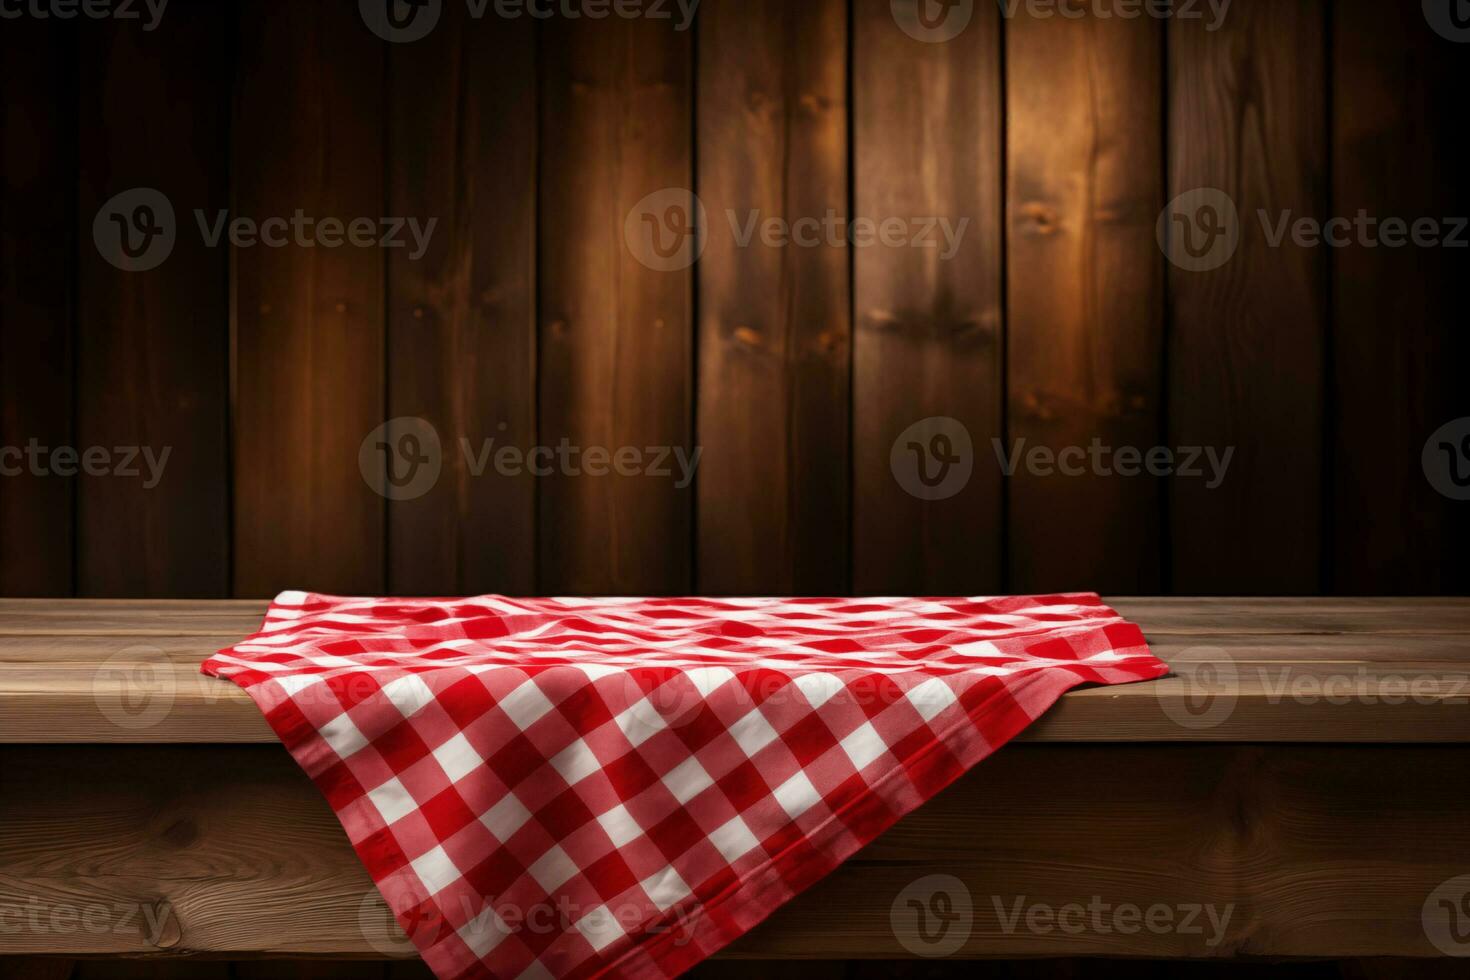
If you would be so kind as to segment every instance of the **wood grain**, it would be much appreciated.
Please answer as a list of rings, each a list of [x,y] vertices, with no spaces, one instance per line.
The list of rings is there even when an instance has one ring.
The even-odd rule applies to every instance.
[[[424,418],[441,439],[443,471],[435,488],[417,499],[394,501],[388,507],[388,589],[405,595],[529,594],[535,591],[535,478],[522,465],[499,472],[494,455],[509,446],[524,455],[536,440],[535,246],[537,107],[535,22],[529,18],[470,20],[465,4],[449,3],[434,31],[418,42],[392,45],[389,54],[390,120],[388,138],[390,212],[436,222],[426,253],[401,248],[388,253],[388,415]]]
[[[1014,746],[986,761],[723,954],[735,958],[897,958],[906,956],[890,913],[903,888],[934,873],[960,879],[974,912],[972,929],[954,957],[1014,956],[1287,957],[1433,955],[1420,921],[1424,899],[1439,883],[1459,873],[1470,839],[1464,781],[1439,778],[1469,762],[1466,747]],[[0,932],[0,952],[11,954],[64,950],[81,955],[406,955],[408,951],[326,803],[281,749],[264,747],[80,748],[6,747],[0,755],[0,896],[6,905],[68,911],[86,907],[153,909],[163,929],[78,932],[61,937],[29,929]],[[1009,928],[995,906],[1083,904],[1095,899],[1113,905],[1214,905],[1231,915],[1218,931],[1037,930]]]
[[[1453,419],[1470,416],[1470,391],[1446,366],[1465,364],[1467,347],[1458,324],[1461,301],[1456,284],[1465,267],[1462,250],[1358,244],[1331,250],[1333,295],[1331,420],[1332,506],[1330,588],[1339,592],[1464,593],[1470,580],[1461,556],[1470,534],[1464,506],[1437,493],[1425,475],[1420,455],[1431,433]],[[1334,5],[1332,103],[1332,214],[1352,220],[1362,213],[1376,220],[1436,221],[1467,213],[1462,179],[1468,160],[1459,133],[1456,89],[1465,63],[1456,46],[1428,30],[1418,6],[1349,0]]]
[[[544,593],[668,594],[690,590],[693,486],[677,487],[679,471],[664,448],[692,455],[692,270],[652,268],[635,257],[624,239],[628,215],[647,196],[672,188],[688,191],[693,180],[691,118],[691,33],[674,29],[671,21],[614,17],[605,20],[555,19],[543,25],[540,276],[540,444],[553,450],[563,445],[580,452],[578,461],[537,463],[551,471],[539,484],[539,590]],[[623,448],[638,450],[646,467],[673,475],[588,474],[585,454],[594,448],[615,457]]]
[[[76,32],[64,31],[56,22],[9,21],[0,36],[0,447],[25,448],[33,437],[43,446],[69,445],[74,439],[73,378],[75,266],[71,214],[75,182],[75,135],[66,123],[75,111]],[[0,482],[0,595],[67,596],[74,593],[73,562],[75,487],[69,480],[34,475],[8,452]]]
[[[235,595],[258,598],[295,586],[345,594],[376,594],[384,589],[384,504],[359,471],[359,446],[384,419],[384,253],[378,247],[256,246],[238,249],[235,258],[235,413],[234,417]],[[383,135],[383,44],[364,28],[353,5],[248,4],[241,6],[241,65],[234,132],[236,213],[260,221],[302,214],[317,221],[384,218]]]
[[[839,594],[849,590],[849,479],[850,251],[844,239],[830,240],[809,225],[848,212],[847,9],[843,0],[821,0],[800,4],[759,0],[711,5],[702,10],[698,94],[699,194],[710,216],[709,240],[699,266],[700,323],[698,436],[703,453],[698,497],[698,589],[703,594]],[[764,240],[757,227],[774,219],[802,229],[802,239]]]
[[[1470,742],[1470,602],[1450,600],[1116,600],[1121,613],[1142,624],[1154,653],[1175,667],[1178,676],[1143,684],[1074,690],[1025,732],[1024,742]],[[233,684],[199,675],[198,663],[257,627],[262,610],[256,602],[177,603],[59,602],[4,600],[0,602],[0,742],[257,743],[276,740],[250,699]]]
[[[946,219],[954,230],[967,221],[954,256],[941,258],[946,249],[874,245],[854,250],[853,446],[854,588],[858,594],[982,594],[999,591],[1003,569],[1001,476],[990,464],[991,440],[1002,436],[1002,175],[1003,171],[1000,14],[996,5],[977,4],[966,30],[945,43],[918,42],[899,29],[889,0],[856,0],[853,6],[854,55],[853,116],[855,217],[872,221]],[[894,443],[910,426],[932,417],[952,418],[964,428],[973,444],[973,475],[961,491],[947,499],[924,501],[904,491],[890,465]]]
[[[1213,271],[1170,270],[1168,401],[1171,445],[1235,449],[1224,483],[1211,490],[1203,479],[1176,479],[1171,486],[1172,589],[1182,593],[1312,593],[1320,590],[1322,565],[1326,260],[1321,248],[1298,247],[1288,236],[1272,248],[1260,212],[1274,235],[1278,221],[1322,216],[1326,206],[1325,6],[1315,0],[1239,0],[1216,31],[1206,19],[1173,19],[1169,26],[1170,198],[1201,188],[1217,189],[1232,199],[1238,215],[1239,245],[1232,258]]]
[[[1155,223],[1162,201],[1161,25],[1153,19],[1017,17],[1006,22],[1007,97],[1008,454],[1043,447],[1056,454],[1108,447],[1105,466],[1114,469],[1113,450],[1127,446],[1145,453],[1162,435],[1163,330],[1163,258],[1155,240]],[[1162,581],[1162,500],[1157,479],[1096,472],[1085,460],[1078,475],[1034,473],[1023,464],[1006,483],[1009,496],[1009,589],[1036,592],[1085,588],[1124,593],[1156,592]]]
[[[1235,634],[1269,636],[1346,633],[1383,635],[1470,634],[1470,604],[1455,598],[1195,598],[1113,597],[1104,600],[1125,618],[1142,624],[1149,636]],[[72,600],[0,599],[0,635],[144,635],[233,634],[236,638],[257,631],[269,605],[260,600]]]
[[[141,31],[136,23],[111,18],[82,25],[79,134],[77,404],[76,442],[81,449],[105,448],[116,462],[109,475],[77,477],[78,522],[77,583],[81,595],[211,597],[229,594],[228,405],[228,247],[208,245],[196,222],[196,211],[212,216],[229,206],[229,103],[233,70],[232,19],[224,5],[195,3],[172,11],[165,30]],[[139,188],[157,190],[172,204],[175,245],[161,265],[145,271],[123,271],[104,258],[92,235],[100,211],[126,218],[132,205],[113,205],[115,196]],[[137,456],[129,467],[123,447],[141,447],[162,465],[155,487],[149,485],[149,466]]]

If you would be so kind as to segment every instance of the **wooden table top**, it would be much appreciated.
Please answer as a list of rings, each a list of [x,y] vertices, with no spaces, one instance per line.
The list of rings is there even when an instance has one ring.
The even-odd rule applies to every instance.
[[[1176,669],[1173,675],[1153,682],[1072,691],[1022,737],[1031,742],[1344,742],[1470,743],[1470,599],[1109,599],[1116,610],[1143,627],[1155,653]],[[211,652],[257,630],[266,601],[0,600],[0,743],[270,743],[276,739],[249,698],[233,684],[200,675],[199,665]]]

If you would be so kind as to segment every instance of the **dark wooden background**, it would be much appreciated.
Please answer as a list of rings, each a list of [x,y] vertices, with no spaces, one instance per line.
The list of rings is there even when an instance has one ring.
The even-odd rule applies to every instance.
[[[152,491],[120,478],[0,478],[0,594],[259,597],[287,587],[350,593],[977,593],[1087,588],[1116,593],[1433,593],[1465,591],[1466,507],[1436,494],[1421,471],[1420,448],[1439,425],[1467,414],[1461,250],[1271,248],[1249,217],[1236,259],[1210,274],[1175,270],[1154,242],[1163,202],[1200,185],[1227,190],[1246,217],[1261,208],[1311,215],[1448,216],[1464,212],[1465,47],[1437,36],[1410,0],[1235,0],[1220,32],[1195,21],[1002,18],[995,3],[977,2],[972,25],[949,43],[921,44],[898,30],[887,0],[704,0],[691,32],[651,20],[470,20],[455,0],[427,40],[390,46],[367,31],[352,0],[172,0],[157,31],[119,22],[0,21],[0,445],[172,446],[166,478]],[[717,235],[696,268],[674,273],[645,269],[623,245],[623,216],[648,192],[693,186],[713,214],[757,206],[769,214],[970,217],[958,258],[899,248],[735,249]],[[438,486],[421,500],[387,503],[358,474],[357,447],[377,424],[400,415],[428,418],[446,441],[702,447],[698,480],[686,491],[650,477],[473,478],[451,450]],[[1189,480],[1000,476],[990,438],[1045,444],[1236,446],[1227,482],[1212,492]],[[437,216],[440,224],[422,261],[385,249],[206,248],[193,226],[193,208],[250,216]],[[976,473],[960,496],[926,504],[906,494],[889,471],[890,445],[907,425],[936,414],[961,419],[976,442]],[[104,200],[138,185],[163,190],[179,212],[179,245],[153,272],[119,272],[92,247],[91,223]]]

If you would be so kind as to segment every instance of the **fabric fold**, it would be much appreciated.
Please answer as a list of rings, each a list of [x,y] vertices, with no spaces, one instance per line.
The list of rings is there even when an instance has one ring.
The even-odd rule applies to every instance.
[[[260,631],[206,660],[203,671],[239,683],[329,802],[397,920],[438,977],[672,977],[736,939],[1017,734],[1075,685],[1124,683],[1163,676],[1169,668],[1149,653],[1142,632],[1091,594],[1014,597],[813,599],[567,598],[371,599],[288,592],[273,601]]]

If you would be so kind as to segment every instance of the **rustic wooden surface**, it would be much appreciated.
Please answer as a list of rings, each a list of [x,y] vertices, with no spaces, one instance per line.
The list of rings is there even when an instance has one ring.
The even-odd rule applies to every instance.
[[[1463,248],[1265,248],[1254,209],[1412,219],[1465,215],[1458,87],[1470,49],[1434,34],[1417,4],[1350,0],[1234,0],[1225,19],[1091,18],[1010,16],[974,3],[970,25],[947,43],[918,42],[900,30],[891,0],[782,4],[706,0],[686,32],[662,22],[470,19],[456,2],[424,40],[389,45],[370,35],[353,5],[179,1],[155,32],[89,18],[6,21],[0,100],[0,447],[169,440],[174,453],[164,486],[143,496],[127,480],[18,476],[0,480],[0,595],[266,595],[291,587],[440,594],[509,587],[519,591],[820,591],[976,593],[1090,587],[1122,592],[1465,593],[1470,521],[1423,476],[1420,450],[1438,426],[1470,414],[1456,311]],[[805,217],[969,220],[958,258],[941,263],[932,249],[828,246],[706,255],[696,269],[654,274],[629,256],[620,229],[634,202],[664,187],[692,187],[720,223],[722,201]],[[667,495],[657,479],[468,479],[452,443],[460,433],[509,441],[693,442],[706,448],[696,486]],[[201,248],[192,210],[220,206],[252,220],[293,214],[438,218],[430,254],[415,264],[400,249]],[[1000,476],[991,439],[1057,450],[1080,442],[1237,448],[1225,481]],[[1227,267],[1203,274],[1172,268],[1150,241],[1148,204],[1203,185],[1234,195],[1248,237]],[[373,426],[415,412],[443,428],[448,471],[423,499],[384,504],[358,476],[356,450]],[[89,240],[96,205],[133,185],[172,193],[182,235],[164,268],[124,275],[101,262]],[[968,426],[977,469],[959,497],[927,504],[904,493],[888,467],[895,436],[913,421],[944,414]]]
[[[356,593],[382,591],[385,547],[384,502],[363,479],[357,460],[362,442],[384,417],[384,255],[374,247],[255,248],[237,249],[234,264],[234,594],[250,598],[276,593],[286,581],[312,581],[325,591]],[[314,218],[379,219],[384,209],[383,114],[384,47],[362,28],[356,9],[336,4],[242,4],[239,9],[240,64],[233,135],[236,213],[248,217],[291,216],[297,209]]]
[[[692,451],[693,269],[653,270],[638,260],[625,242],[625,221],[637,204],[658,191],[692,188],[692,39],[663,20],[615,18],[548,21],[543,30],[540,198],[540,445],[556,448],[564,440],[579,448],[676,447]],[[632,594],[682,592],[691,587],[693,486],[677,488],[673,479],[641,475],[576,476],[559,471],[539,481],[539,591]]]
[[[990,980],[1241,980],[1255,977],[1271,980],[1463,980],[1464,963],[1455,959],[1421,959],[1384,957],[1301,961],[1245,962],[1238,960],[1160,960],[1050,957],[1042,959],[986,960],[983,975]],[[189,958],[175,961],[114,959],[76,960],[57,957],[0,957],[0,976],[8,980],[195,980],[202,977],[223,980],[433,980],[432,972],[418,960],[401,960],[384,962],[283,959],[241,960],[230,963]],[[690,980],[744,980],[756,973],[767,980],[967,980],[975,975],[976,963],[965,960],[854,960],[842,961],[713,959],[703,962],[685,975]]]
[[[1434,955],[1420,917],[1425,900],[1441,882],[1468,872],[1470,784],[1447,776],[1470,766],[1470,746],[1049,746],[1025,745],[1003,749],[726,952],[737,958],[907,958],[889,912],[906,887],[934,873],[963,881],[973,909],[973,929],[955,957],[1128,956],[1197,958]],[[407,956],[411,954],[323,799],[282,749],[265,746],[8,746],[0,752],[0,908],[36,909],[41,921],[74,924],[0,929],[0,954],[253,955]],[[1217,931],[1034,930],[1008,927],[995,906],[1088,904],[1094,896],[1111,905],[1231,908],[1229,921]],[[106,925],[82,928],[75,918],[88,909]]]
[[[1162,86],[1162,26],[1151,18],[1058,20],[1018,17],[1008,22],[1006,33],[1007,95],[1008,453],[1013,445],[1087,448],[1095,438],[1105,447],[1154,446],[1162,435],[1164,257],[1155,241],[1155,224],[1162,201],[1162,100],[1148,97]],[[1080,588],[1138,594],[1157,593],[1163,581],[1159,481],[1149,478],[1126,481],[1095,474],[1071,479],[1031,475],[1023,466],[1009,482],[1009,588],[1015,591]]]
[[[968,218],[956,255],[945,261],[939,248],[872,246],[854,249],[854,305],[852,383],[853,471],[853,583],[858,594],[974,594],[999,590],[1003,572],[1002,478],[989,453],[990,438],[1002,435],[1004,357],[1002,247],[1004,169],[1001,16],[994,4],[977,4],[966,30],[944,43],[919,43],[896,28],[891,0],[855,0],[853,7],[853,82],[852,86],[854,217],[871,221],[945,219],[955,228]],[[924,501],[910,495],[895,479],[889,454],[907,427],[931,417],[950,417],[965,427],[974,445],[974,470],[964,490],[946,500]]]
[[[1470,742],[1470,601],[1445,599],[1401,600],[1228,600],[1118,599],[1114,607],[1144,628],[1155,653],[1175,667],[1175,675],[1149,683],[1074,690],[1023,735],[1023,740],[1042,742]],[[248,697],[234,684],[200,675],[198,665],[206,656],[257,629],[265,604],[239,601],[92,601],[0,600],[0,742],[273,742],[275,738]]]
[[[1273,226],[1282,214],[1320,217],[1327,207],[1326,13],[1319,0],[1252,0],[1235,4],[1217,31],[1199,19],[1169,21],[1169,198],[1206,187],[1229,195],[1238,214],[1239,246],[1232,259],[1217,269],[1199,272],[1170,267],[1168,348],[1169,445],[1236,448],[1228,480],[1210,490],[1203,480],[1178,480],[1172,484],[1169,531],[1174,589],[1186,593],[1312,594],[1322,587],[1324,384],[1326,249],[1297,247],[1288,237],[1278,248],[1270,248],[1257,211],[1266,211]]]
[[[758,228],[748,245],[738,240],[752,218],[792,222],[848,211],[847,4],[841,0],[762,0],[706,5],[702,12],[697,115],[698,191],[709,216],[709,238],[699,266],[698,443],[703,450],[698,488],[698,589],[701,594],[746,594],[763,590],[805,595],[848,591],[850,250],[839,247],[778,247],[764,244]]]
[[[508,445],[527,452],[536,438],[535,242],[537,65],[534,21],[491,17],[472,22],[465,3],[445,4],[438,28],[418,42],[389,46],[389,214],[438,219],[424,254],[416,259],[410,249],[394,249],[387,256],[388,417],[423,417],[440,437],[443,469],[438,484],[418,499],[397,501],[388,508],[388,590],[399,594],[446,595],[535,591],[535,481],[529,472],[501,474],[493,466],[493,453]],[[483,457],[490,464],[477,476],[461,440],[468,440],[476,468]],[[481,457],[488,440],[494,440],[490,456]]]
[[[73,373],[75,268],[69,215],[76,181],[76,128],[72,123],[76,109],[77,38],[56,20],[8,21],[0,35],[0,234],[0,446],[24,446],[31,437],[43,445],[66,444],[74,431]],[[0,493],[0,595],[69,595],[74,593],[75,487],[24,472],[6,479]]]
[[[218,597],[229,596],[228,293],[230,250],[225,242],[211,248],[197,229],[196,210],[210,220],[231,206],[229,152],[235,20],[226,4],[182,5],[166,31],[145,32],[122,20],[96,21],[80,33],[80,193],[75,221],[78,263],[76,428],[71,438],[78,447],[145,447],[154,454],[169,453],[162,479],[150,488],[142,478],[105,477],[77,479],[77,591],[79,595]],[[152,188],[169,199],[174,213],[175,246],[160,266],[144,271],[123,271],[105,260],[94,243],[93,223],[105,202],[132,188]]]
[[[1470,388],[1437,366],[1464,363],[1470,348],[1460,324],[1461,282],[1467,267],[1464,250],[1379,247],[1332,249],[1333,355],[1331,441],[1332,505],[1330,588],[1351,594],[1378,591],[1390,577],[1412,592],[1463,594],[1470,589],[1470,566],[1459,558],[1470,535],[1470,516],[1464,506],[1439,494],[1424,477],[1420,455],[1428,435],[1450,420],[1470,416]],[[1464,49],[1424,29],[1423,10],[1415,5],[1361,0],[1338,0],[1333,13],[1332,168],[1333,214],[1352,218],[1359,213],[1412,220],[1466,215],[1467,197],[1462,178],[1470,161],[1454,112],[1445,111],[1455,99],[1455,79],[1465,77]]]

